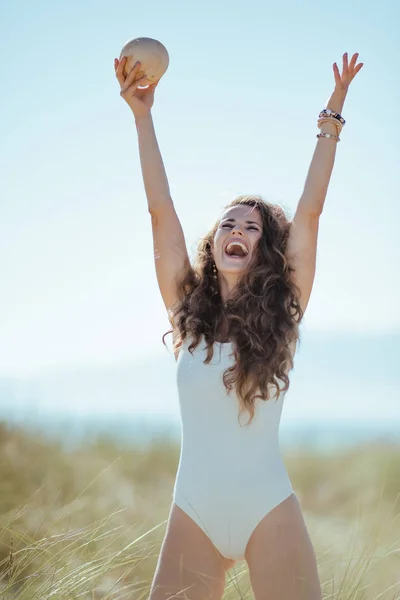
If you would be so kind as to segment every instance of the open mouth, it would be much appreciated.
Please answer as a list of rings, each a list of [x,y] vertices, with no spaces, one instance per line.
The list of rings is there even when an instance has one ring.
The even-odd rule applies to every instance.
[[[246,245],[242,241],[236,240],[232,240],[226,245],[225,250],[225,254],[230,258],[238,260],[247,258],[249,251]]]

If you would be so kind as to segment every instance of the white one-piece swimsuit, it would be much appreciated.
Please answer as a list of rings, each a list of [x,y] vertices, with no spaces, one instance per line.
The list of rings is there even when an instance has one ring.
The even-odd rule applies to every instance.
[[[173,501],[204,531],[221,555],[229,559],[240,560],[245,558],[245,550],[250,537],[259,522],[275,507],[294,492],[282,459],[279,446],[279,426],[285,393],[281,392],[280,397],[276,400],[275,387],[271,399],[264,401],[257,399],[255,416],[250,425],[246,426],[249,416],[246,410],[238,421],[239,401],[233,389],[228,395],[222,380],[223,373],[234,361],[232,342],[224,343],[215,342],[213,358],[209,364],[202,364],[207,355],[206,341],[202,337],[192,356],[188,349],[191,341],[188,337],[181,346],[177,362],[177,382],[181,419],[181,454],[173,494]]]

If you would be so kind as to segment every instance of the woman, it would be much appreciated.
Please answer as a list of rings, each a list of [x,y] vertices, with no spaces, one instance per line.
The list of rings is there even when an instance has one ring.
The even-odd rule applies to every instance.
[[[241,196],[230,203],[200,244],[194,266],[190,265],[183,232],[172,201],[151,117],[156,84],[142,89],[146,78],[136,79],[140,64],[136,64],[127,77],[122,74],[126,58],[115,60],[116,75],[121,87],[121,95],[135,116],[142,170],[153,232],[156,273],[160,290],[172,326],[182,424],[182,449],[167,528],[150,594],[150,600],[182,599],[213,600],[222,598],[227,570],[242,558],[247,561],[255,600],[316,600],[322,598],[315,555],[297,497],[294,493],[279,452],[278,431],[284,396],[289,386],[288,372],[292,369],[300,322],[309,301],[315,272],[318,227],[344,121],[341,114],[349,85],[362,66],[355,53],[349,63],[345,52],[341,75],[336,62],[333,66],[335,85],[334,92],[318,119],[320,132],[304,188],[293,219],[289,221],[281,208],[253,196]]]

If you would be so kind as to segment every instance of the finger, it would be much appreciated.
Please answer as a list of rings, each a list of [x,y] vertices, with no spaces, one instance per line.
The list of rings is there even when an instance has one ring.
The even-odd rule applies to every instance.
[[[138,87],[142,85],[142,86],[145,85],[146,80],[146,76],[143,76],[135,82],[130,85],[127,86],[126,83],[121,89],[120,94],[121,96],[125,94],[127,92],[129,92],[129,95],[133,94],[138,88]]]
[[[143,90],[146,91],[150,96],[154,97],[156,88],[157,88],[159,81],[158,81],[154,83],[153,83],[148,86],[147,90]]]
[[[136,62],[131,70],[127,76],[125,80],[124,87],[125,89],[129,87],[135,80],[135,78],[137,74],[141,64],[138,60]]]
[[[343,54],[343,71],[347,71],[348,69],[348,54],[347,52]]]
[[[157,87],[159,83],[159,80],[153,83],[149,83],[148,88],[148,90],[149,92],[154,94],[155,90]]]
[[[116,76],[120,84],[123,85],[126,79],[126,78],[123,71],[126,60],[126,59],[125,55],[118,63],[116,71]]]
[[[334,76],[336,85],[341,85],[341,78],[338,67],[337,63],[335,62],[333,65]]]
[[[354,73],[353,77],[354,76],[360,71],[364,64],[365,63],[359,63],[355,69],[354,68]]]
[[[351,59],[349,67],[351,70],[354,69],[355,65],[357,61],[357,59],[359,55],[359,53],[355,53],[354,55],[353,53],[352,59]]]

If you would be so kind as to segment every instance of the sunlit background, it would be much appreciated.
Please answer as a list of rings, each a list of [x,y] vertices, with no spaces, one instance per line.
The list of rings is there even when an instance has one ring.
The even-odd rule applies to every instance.
[[[332,7],[316,2],[185,2],[37,1],[14,0],[1,6],[0,33],[1,68],[0,225],[0,392],[2,417],[65,432],[66,425],[101,427],[133,437],[134,424],[145,417],[151,434],[164,426],[178,429],[179,415],[170,335],[165,349],[160,337],[170,328],[155,278],[150,221],[142,182],[133,116],[120,96],[112,62],[128,39],[146,35],[163,41],[170,54],[170,66],[157,89],[153,115],[176,209],[182,223],[191,259],[199,241],[227,203],[239,193],[256,193],[294,213],[316,142],[316,119],[333,89],[332,62],[341,63],[342,52],[359,52],[364,67],[352,85],[343,112],[346,121],[320,227],[316,278],[282,420],[283,440],[302,433],[321,444],[358,435],[397,435],[400,424],[399,381],[400,307],[399,258],[399,138],[395,133],[399,93],[398,64],[399,5],[394,0],[367,5],[340,0]]]

